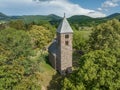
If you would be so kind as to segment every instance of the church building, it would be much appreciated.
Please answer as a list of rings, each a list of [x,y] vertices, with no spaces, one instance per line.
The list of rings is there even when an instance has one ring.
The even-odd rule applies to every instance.
[[[49,47],[48,49],[49,55],[49,61],[54,69],[55,69],[62,75],[66,75],[67,73],[71,73],[72,71],[72,45],[73,31],[68,22],[64,14],[64,17],[61,22],[56,32],[56,38]]]

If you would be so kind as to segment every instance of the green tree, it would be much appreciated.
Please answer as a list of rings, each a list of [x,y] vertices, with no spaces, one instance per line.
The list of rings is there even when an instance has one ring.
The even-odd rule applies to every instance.
[[[106,23],[101,24],[94,28],[94,30],[90,37],[90,41],[89,39],[90,43],[90,48],[94,50],[107,49],[108,48],[112,50],[118,50],[116,49],[120,48],[120,41],[119,43],[120,39],[120,22],[118,20],[114,19],[115,20],[111,20]]]
[[[8,23],[9,27],[14,28],[18,30],[25,30],[26,28],[25,29],[25,24],[23,20],[13,20]]]
[[[90,51],[83,56],[79,59],[79,65],[75,71],[69,76],[65,79],[62,81],[65,82],[61,85],[63,85],[63,89],[67,90],[68,89],[81,90],[119,90],[120,88],[120,51],[120,42],[119,44],[120,38],[120,22],[117,20],[111,20],[107,22],[97,26],[96,27],[92,33],[89,40]]]
[[[40,48],[41,49],[45,48],[45,46],[49,44],[53,37],[52,33],[48,30],[47,30],[42,26],[33,25],[30,31],[28,32],[30,36],[32,41],[31,42],[33,43],[33,47],[36,48]]]
[[[31,43],[29,41],[31,40],[29,36],[26,32],[22,30],[18,31],[14,29],[5,29],[7,30],[2,30],[0,33],[0,45],[6,49],[7,50],[11,51],[11,57],[10,55],[11,59],[13,59],[21,57],[28,57],[26,56],[30,55],[31,52],[29,51],[33,50],[31,48]]]
[[[89,37],[90,32],[88,31],[89,32],[85,31],[74,31],[73,38],[73,47],[74,49],[79,50],[86,51],[87,47],[87,44]],[[86,32],[87,32],[87,33],[86,34]]]
[[[109,53],[105,53],[107,52],[100,50],[96,50],[98,51],[94,51],[90,52],[82,57],[80,63],[79,69],[68,78],[68,80],[64,80],[64,82],[63,86],[65,90],[67,90],[69,88],[72,90],[73,86],[75,89],[76,90],[119,90],[120,88],[120,75],[119,68],[120,70],[119,66],[120,67],[117,63],[116,57],[113,55],[109,55]]]
[[[30,90],[40,89],[40,86],[38,82],[38,78],[37,80],[35,74],[37,67],[36,68],[37,64],[28,57],[32,55],[32,46],[31,44],[29,35],[24,31],[23,30],[7,29],[5,30],[1,30],[0,33],[0,89],[3,90],[23,90],[32,89]],[[26,81],[26,86],[25,84]],[[20,89],[20,85],[21,87]],[[32,83],[29,83],[30,82]]]

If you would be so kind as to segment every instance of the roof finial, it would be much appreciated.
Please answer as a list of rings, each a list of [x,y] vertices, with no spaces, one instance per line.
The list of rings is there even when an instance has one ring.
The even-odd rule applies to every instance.
[[[66,17],[64,12],[64,19]]]

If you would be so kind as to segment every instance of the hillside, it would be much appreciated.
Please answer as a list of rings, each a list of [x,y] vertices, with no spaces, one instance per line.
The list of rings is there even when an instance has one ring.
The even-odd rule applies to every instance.
[[[75,15],[69,18],[70,21],[77,21],[82,20],[80,21],[88,20],[92,20],[93,18],[87,16],[81,15]]]
[[[27,23],[35,22],[44,21],[57,21],[62,18],[58,16],[53,14],[47,15],[30,15],[16,16],[8,16],[2,13],[0,13],[0,22],[2,20],[7,21],[20,19],[25,21]]]
[[[62,18],[58,16],[53,14],[49,14],[51,15],[29,15],[21,16],[21,20],[22,19],[27,23],[32,22],[35,21],[33,22],[46,21],[52,21],[61,19]]]
[[[88,16],[82,15],[75,15],[69,18],[68,19],[70,23],[76,27],[81,26],[94,26],[102,23],[112,19],[116,19],[120,20],[120,13],[115,13],[113,14],[103,18],[93,18]]]
[[[83,25],[88,26],[91,24],[93,25],[94,22],[97,21],[97,18],[92,18],[88,16],[82,15],[75,15],[73,16],[69,18],[68,17],[69,22],[73,25],[80,26],[85,26]]]
[[[5,20],[9,18],[8,16],[0,12],[0,20]]]
[[[46,15],[30,15],[16,16],[8,16],[2,13],[0,13],[0,22],[1,20],[4,21],[16,20],[19,19],[24,20],[25,23],[32,23],[30,22],[40,23],[41,21],[48,22],[49,22],[53,25],[58,25],[58,24],[60,21],[62,17],[58,16],[54,14]],[[114,19],[115,18],[120,20],[120,13],[115,13],[113,14],[103,18],[93,18],[88,16],[80,15],[75,15],[68,18],[68,20],[72,25],[77,27],[78,26],[94,26],[101,23],[105,22],[111,19]]]
[[[113,14],[106,17],[106,18],[110,19],[117,18],[115,19],[120,19],[120,13],[115,13]]]

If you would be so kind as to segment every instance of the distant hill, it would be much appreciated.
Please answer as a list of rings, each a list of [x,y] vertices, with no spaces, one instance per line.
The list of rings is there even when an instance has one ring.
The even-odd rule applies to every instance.
[[[90,20],[94,18],[92,18],[87,16],[81,15],[75,15],[69,18],[70,22],[71,21],[77,20],[76,21],[80,20],[84,21],[85,20]]]
[[[16,16],[8,16],[2,13],[0,13],[0,20],[5,21],[15,20],[19,19],[24,20],[25,23],[32,23],[30,22],[40,23],[42,21],[46,22],[50,22],[51,24],[56,25],[59,23],[62,18],[63,17],[58,16],[54,14],[46,15],[30,15]],[[120,13],[115,13],[113,14],[103,18],[93,18],[88,16],[82,15],[75,15],[69,18],[68,17],[68,21],[71,22],[69,23],[77,27],[78,26],[91,26],[99,24],[111,19],[114,19],[115,18],[120,20]]]
[[[81,26],[83,22],[85,24],[91,22],[89,21],[93,21],[93,18],[83,15],[75,15],[69,18],[68,19],[71,24],[81,24]]]
[[[112,18],[120,19],[120,13],[115,13],[106,17],[108,19],[114,19]]]
[[[58,20],[63,19],[61,17],[54,14],[51,14],[47,16],[50,20]]]
[[[48,22],[57,21],[61,19],[62,18],[58,16],[53,14],[49,14],[51,15],[30,15],[16,16],[12,16],[11,17],[10,16],[11,20],[15,20],[19,19],[24,20],[25,23],[32,23],[33,22],[38,23],[42,21],[43,22]]]
[[[8,17],[6,15],[0,12],[0,17]]]
[[[68,19],[71,24],[74,24],[78,26],[90,26],[98,24],[104,21],[104,18],[93,18],[88,16],[82,15],[75,15],[69,18]]]
[[[54,21],[59,20],[62,18],[58,16],[53,14],[47,15],[30,15],[16,16],[8,16],[0,12],[0,20],[5,20],[6,21],[19,19],[23,20],[28,23],[28,22],[39,21]]]
[[[9,16],[6,15],[0,12],[0,20],[4,20],[8,18]]]
[[[49,14],[51,15],[26,15],[28,16],[24,15],[26,16],[21,16],[21,18],[27,23],[32,22],[35,21],[33,22],[46,21],[55,21],[60,19],[62,18],[58,16],[53,14]]]
[[[111,19],[115,19],[113,18],[120,20],[120,13],[117,13],[113,14],[103,18],[93,18],[88,16],[80,15],[75,15],[69,18],[68,17],[69,22],[73,25],[74,24],[76,26],[92,26],[97,25]]]

